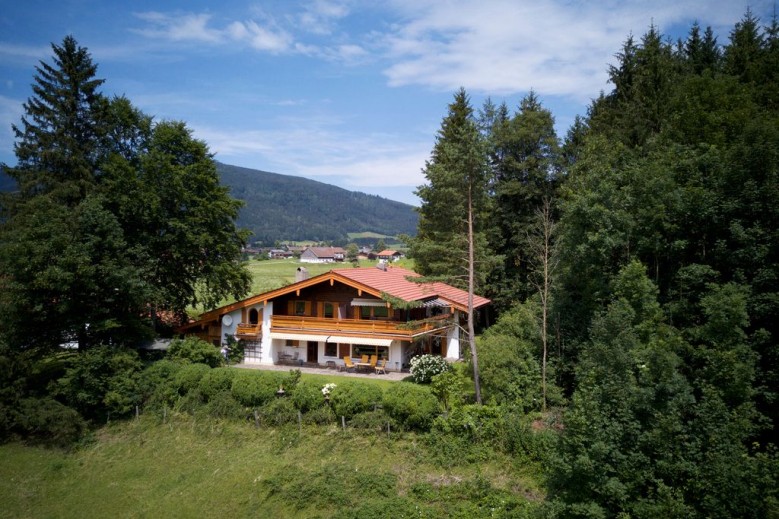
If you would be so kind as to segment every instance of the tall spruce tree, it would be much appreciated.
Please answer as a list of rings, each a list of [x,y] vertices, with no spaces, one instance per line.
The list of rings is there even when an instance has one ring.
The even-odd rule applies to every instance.
[[[495,122],[491,133],[492,161],[493,218],[496,223],[496,232],[491,234],[492,247],[503,260],[503,265],[490,274],[490,287],[499,308],[507,308],[523,300],[534,291],[527,277],[530,270],[525,246],[527,233],[534,225],[537,210],[543,206],[545,198],[552,198],[559,159],[559,144],[554,128],[554,120],[550,111],[544,108],[535,92],[531,92],[521,100],[518,112],[511,118],[499,117]]]
[[[478,357],[476,352],[473,301],[473,293],[482,288],[491,263],[486,238],[488,198],[487,193],[488,171],[485,145],[473,116],[473,110],[464,89],[460,89],[455,95],[439,132],[429,160],[424,171],[428,183],[419,187],[416,193],[421,201],[417,236],[411,240],[410,250],[420,273],[427,277],[442,279],[468,290],[468,336],[476,390],[477,402],[482,403],[478,371]]]

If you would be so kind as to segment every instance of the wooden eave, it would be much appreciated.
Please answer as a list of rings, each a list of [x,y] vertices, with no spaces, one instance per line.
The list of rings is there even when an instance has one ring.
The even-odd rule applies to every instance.
[[[331,285],[336,281],[356,289],[360,292],[367,293],[380,299],[382,292],[373,288],[340,275],[333,271],[330,271],[314,277],[288,285],[284,287],[250,297],[240,301],[201,314],[199,321],[217,319],[222,315],[243,308],[257,304],[263,304],[278,297],[329,281]]]

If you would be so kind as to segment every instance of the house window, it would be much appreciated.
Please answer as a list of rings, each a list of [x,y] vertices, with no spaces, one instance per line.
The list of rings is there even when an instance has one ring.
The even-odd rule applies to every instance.
[[[389,358],[389,348],[384,346],[375,346],[355,344],[352,347],[352,357],[359,358],[363,355],[377,355],[380,360]]]
[[[287,339],[286,342],[286,346],[289,347],[298,347],[299,343],[299,341],[297,340]]]
[[[294,305],[294,311],[295,315],[301,316],[306,315],[306,302],[304,301],[296,301]]]
[[[389,313],[386,306],[360,306],[360,319],[384,319],[388,318]]]
[[[323,313],[323,317],[328,318],[333,318],[334,316],[334,307],[333,303],[325,302],[324,305]]]
[[[328,357],[337,357],[338,355],[337,348],[337,344],[336,343],[326,342],[325,344],[325,348],[324,355]]]

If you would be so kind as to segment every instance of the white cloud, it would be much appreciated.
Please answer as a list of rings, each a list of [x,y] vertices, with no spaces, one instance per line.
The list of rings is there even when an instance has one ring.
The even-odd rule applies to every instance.
[[[354,135],[339,131],[327,119],[314,120],[288,120],[284,127],[270,130],[229,131],[211,127],[195,127],[195,136],[206,141],[218,160],[233,164],[250,164],[255,168],[286,174],[315,178],[339,179],[338,184],[356,187],[401,187],[414,188],[424,181],[421,170],[429,156],[430,143],[404,140],[401,136],[375,133]]]
[[[212,29],[207,26],[212,16],[205,14],[185,14],[177,16],[156,12],[136,13],[136,17],[149,23],[150,27],[137,30],[138,33],[151,38],[160,38],[175,41],[190,41],[210,43],[221,43],[224,39],[223,31]]]
[[[347,2],[327,0],[315,0],[304,7],[303,12],[298,16],[299,23],[301,28],[311,33],[321,35],[328,35],[332,33],[336,22],[349,14],[349,9]]]
[[[599,2],[595,3],[553,0],[538,0],[532,3],[509,0],[472,1],[396,0],[390,4],[403,18],[382,39],[388,56],[392,63],[384,70],[390,86],[421,85],[437,90],[452,91],[459,87],[492,94],[508,94],[528,91],[532,88],[544,95],[558,95],[586,102],[607,84],[606,68],[630,32],[639,37],[653,23],[663,31],[666,26],[681,23],[687,25],[697,16],[703,25],[730,26],[745,12],[746,6],[730,1],[687,0],[683,2],[665,0],[649,2],[635,0]]]

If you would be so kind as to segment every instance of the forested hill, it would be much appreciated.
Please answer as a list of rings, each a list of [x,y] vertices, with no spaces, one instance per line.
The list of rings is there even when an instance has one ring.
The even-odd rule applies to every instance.
[[[254,232],[249,241],[270,244],[277,240],[346,241],[348,232],[370,231],[388,235],[407,234],[412,235],[416,233],[417,215],[412,206],[373,195],[350,191],[331,185],[299,177],[278,174],[217,163],[217,167],[223,184],[229,186],[231,195],[245,202],[237,224]]]
[[[239,226],[253,231],[250,242],[262,242],[270,246],[277,240],[300,240],[346,242],[348,233],[368,231],[393,236],[400,234],[415,235],[418,217],[412,206],[373,195],[350,191],[331,185],[304,178],[216,163],[223,184],[229,186],[231,195],[245,202],[238,220]],[[15,187],[12,179],[0,171],[0,191],[9,191]]]

